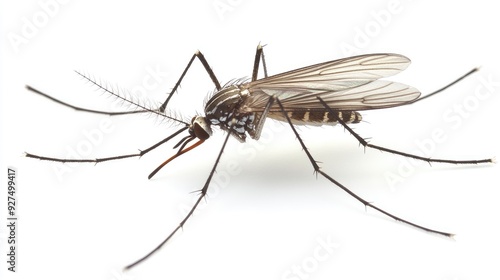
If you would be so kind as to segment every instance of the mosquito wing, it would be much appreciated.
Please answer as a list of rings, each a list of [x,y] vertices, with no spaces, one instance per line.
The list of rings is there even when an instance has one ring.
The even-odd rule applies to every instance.
[[[410,60],[402,55],[392,54],[368,54],[318,64],[294,70],[241,85],[252,93],[243,106],[244,111],[262,111],[271,96],[277,97],[286,109],[316,109],[321,110],[325,109],[318,100],[319,95],[332,109],[343,110],[366,110],[392,107],[408,103],[418,98],[420,93],[417,89],[403,84],[378,79],[396,74],[405,69],[410,64]],[[270,111],[279,111],[278,105],[274,104]]]

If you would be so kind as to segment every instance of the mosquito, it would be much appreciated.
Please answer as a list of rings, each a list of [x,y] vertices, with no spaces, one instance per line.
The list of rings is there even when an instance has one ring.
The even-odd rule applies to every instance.
[[[359,111],[389,108],[416,103],[442,91],[478,70],[475,68],[441,89],[422,97],[416,88],[399,83],[380,79],[397,74],[409,66],[410,60],[406,57],[398,54],[384,53],[360,55],[321,63],[274,75],[268,77],[263,48],[259,43],[256,50],[251,80],[239,79],[221,86],[203,54],[199,50],[194,53],[174,87],[159,108],[153,109],[139,104],[110,89],[105,85],[88,76],[78,72],[83,78],[101,90],[135,106],[135,110],[120,112],[109,112],[92,110],[74,106],[54,98],[30,86],[25,86],[31,91],[60,104],[81,111],[110,115],[117,115],[141,113],[153,113],[182,125],[180,129],[159,142],[137,153],[92,159],[65,159],[42,156],[26,153],[27,158],[60,162],[88,162],[97,163],[134,157],[141,157],[187,130],[187,135],[178,141],[174,148],[178,151],[152,171],[148,178],[150,179],[162,168],[177,157],[198,147],[212,135],[212,127],[218,127],[227,132],[217,157],[203,187],[199,191],[199,196],[190,210],[175,228],[162,242],[143,257],[124,268],[129,269],[144,261],[157,251],[175,235],[189,219],[206,194],[230,136],[245,143],[247,136],[258,141],[267,117],[288,124],[292,130],[314,170],[315,174],[321,175],[367,207],[371,208],[395,220],[425,231],[449,237],[454,234],[433,229],[417,224],[388,212],[366,200],[323,171],[305,145],[295,127],[297,125],[340,125],[352,135],[365,149],[370,148],[430,163],[467,164],[493,163],[495,159],[467,160],[456,160],[428,158],[376,145],[369,143],[348,125],[358,123],[363,119]],[[204,115],[196,115],[188,122],[172,117],[165,113],[168,104],[196,58],[200,61],[215,86],[215,91],[205,104]],[[261,61],[265,78],[257,79]],[[197,141],[188,146],[193,140]]]

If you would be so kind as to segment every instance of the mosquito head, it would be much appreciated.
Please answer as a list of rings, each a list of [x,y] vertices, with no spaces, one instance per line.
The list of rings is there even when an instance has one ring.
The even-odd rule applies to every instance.
[[[194,116],[191,121],[191,125],[189,127],[189,134],[201,140],[205,140],[209,138],[212,134],[211,126],[205,117],[198,116]]]
[[[193,149],[203,143],[207,139],[211,136],[212,132],[210,125],[205,117],[196,116],[192,118],[191,123],[188,128],[189,134],[180,140],[173,148],[179,148],[177,153],[164,162],[155,169],[147,178],[150,179],[162,168],[167,164],[176,158],[185,153]],[[198,141],[194,144],[190,146],[186,147],[189,142],[196,139],[198,137]],[[177,131],[180,132],[186,130],[184,129]],[[175,134],[171,136],[178,135]]]

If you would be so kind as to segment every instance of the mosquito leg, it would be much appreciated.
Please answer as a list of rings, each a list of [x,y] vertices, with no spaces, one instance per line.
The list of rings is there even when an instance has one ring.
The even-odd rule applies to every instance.
[[[478,68],[474,68],[457,79],[443,87],[431,93],[419,98],[408,104],[412,104],[422,100],[430,97],[439,93],[443,91],[462,80],[472,74],[478,71],[480,69]]]
[[[199,59],[215,86],[217,90],[220,90],[221,88],[220,84],[215,75],[204,56],[200,51],[196,51],[190,60],[184,71],[172,90],[169,94],[165,102],[158,109],[159,112],[164,113],[167,105],[174,93],[180,85],[183,79],[191,65],[196,57]],[[27,85],[26,88],[53,101],[57,103],[74,109],[80,111],[109,115],[120,115],[140,113],[151,112],[155,112],[156,110],[145,108],[141,110],[120,112],[111,112],[101,111],[83,108],[72,105],[59,100],[52,97],[46,94]],[[93,80],[78,72],[76,72],[80,75],[91,82],[96,85],[100,88],[116,96],[118,95],[108,90],[104,87]],[[130,102],[129,100],[125,100],[126,102]],[[121,98],[120,96],[117,97]]]
[[[337,181],[321,170],[317,162],[310,153],[293,125],[291,120],[286,112],[283,107],[280,101],[276,97],[276,100],[282,112],[293,131],[301,146],[303,150],[306,154],[314,169],[314,172],[320,174],[331,182],[336,185],[367,207],[369,207],[379,212],[396,220],[426,231],[442,235],[449,237],[453,237],[453,234],[432,229],[416,224],[392,214],[376,206],[369,202],[350,190],[348,188]]]
[[[174,236],[177,231],[183,227],[183,226],[192,215],[197,207],[201,201],[206,195],[209,186],[213,176],[215,173],[216,169],[231,133],[233,127],[231,126],[228,131],[227,135],[221,148],[217,158],[203,188],[199,190],[200,195],[191,209],[184,218],[174,230],[168,235],[166,239],[150,252],[146,255],[140,259],[129,265],[124,268],[126,270],[130,269],[135,266],[142,262],[148,258],[156,252]]]
[[[338,115],[336,111],[332,109],[318,96],[318,99],[322,104],[332,115],[338,123],[339,123],[355,137],[362,146],[372,148],[378,150],[387,152],[415,159],[424,161],[430,163],[434,162],[456,164],[472,164],[489,163],[493,163],[494,159],[469,160],[457,160],[437,159],[429,158],[403,152],[368,143],[368,142],[347,125],[344,121],[337,117]]]
[[[182,74],[170,93],[169,94],[165,102],[160,106],[159,110],[160,112],[164,112],[168,103],[175,92],[180,85],[183,79],[194,60],[197,57],[200,61],[204,67],[206,71],[210,77],[215,86],[217,90],[220,90],[221,88],[220,84],[213,71],[202,53],[198,50],[193,55]]]
[[[266,66],[264,54],[263,49],[264,46],[263,46],[259,44],[257,47],[256,53],[255,56],[254,65],[252,73],[252,82],[257,80],[258,76],[258,73],[260,64],[260,60],[262,60],[263,65],[264,75],[266,77],[268,77],[267,70],[267,66]]]
[[[117,112],[113,112],[101,111],[83,108],[72,105],[57,99],[34,88],[28,85],[26,85],[26,89],[27,89],[37,94],[49,99],[54,102],[73,109],[79,111],[87,112],[92,113],[108,115],[112,116],[119,115],[132,114],[149,112],[148,110],[128,111]]]
[[[187,126],[180,129],[171,135],[157,143],[144,150],[140,150],[140,152],[135,154],[130,154],[103,158],[89,159],[65,159],[40,156],[28,153],[25,153],[25,156],[31,158],[42,160],[52,161],[66,163],[72,162],[81,163],[89,162],[97,164],[98,163],[113,160],[117,160],[134,157],[141,157],[145,154],[151,151],[161,145],[165,143],[171,139],[187,129]]]

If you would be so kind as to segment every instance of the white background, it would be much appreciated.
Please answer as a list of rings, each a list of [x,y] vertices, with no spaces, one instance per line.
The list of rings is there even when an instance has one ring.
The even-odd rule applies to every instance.
[[[378,52],[398,52],[412,58],[412,66],[394,79],[416,87],[427,94],[476,66],[482,70],[439,96],[412,106],[364,113],[365,122],[355,126],[359,133],[376,144],[413,152],[437,130],[443,133],[427,156],[458,159],[498,157],[499,84],[486,89],[483,80],[500,81],[497,7],[488,1],[246,1],[150,1],[12,1],[2,5],[2,200],[1,214],[5,215],[5,174],[8,165],[18,169],[18,263],[16,274],[5,270],[6,227],[1,225],[1,265],[2,279],[414,279],[498,279],[499,225],[499,165],[472,167],[421,164],[403,171],[401,165],[408,160],[376,151],[363,151],[352,137],[339,128],[299,128],[305,142],[325,171],[377,206],[420,224],[458,234],[454,240],[432,235],[394,221],[365,207],[322,178],[315,179],[310,165],[288,126],[268,121],[262,142],[249,141],[245,146],[230,138],[208,198],[180,233],[156,255],[124,275],[120,269],[144,255],[164,239],[183,217],[181,209],[189,206],[204,183],[225,136],[218,128],[208,142],[173,162],[150,181],[147,174],[172,154],[174,141],[138,160],[134,159],[98,164],[65,165],[23,158],[23,151],[61,158],[89,142],[84,133],[95,133],[102,122],[109,123],[84,157],[102,157],[136,152],[163,139],[176,129],[152,116],[109,117],[75,112],[25,90],[26,83],[68,102],[95,109],[114,110],[113,99],[94,90],[72,71],[81,70],[111,84],[137,93],[142,89],[148,93],[138,98],[161,101],[174,85],[194,51],[201,49],[221,82],[250,75],[257,43],[267,44],[265,51],[270,74],[355,54]],[[203,110],[203,99],[214,87],[196,60],[173,103],[188,118]],[[388,172],[404,180],[391,186],[386,179]],[[238,171],[224,185],[222,178],[230,169]],[[151,69],[164,73],[151,81]],[[329,240],[334,246],[326,251],[321,245]]]

